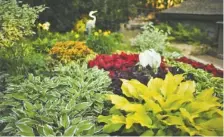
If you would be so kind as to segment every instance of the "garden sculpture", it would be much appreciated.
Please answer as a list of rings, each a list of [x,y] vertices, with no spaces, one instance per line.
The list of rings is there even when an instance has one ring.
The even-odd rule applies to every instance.
[[[96,11],[91,11],[89,14],[90,17],[94,19],[90,20],[89,19],[87,23],[86,24],[86,30],[89,36],[90,33],[91,35],[91,29],[95,28],[96,18],[96,16],[92,15],[98,12]]]

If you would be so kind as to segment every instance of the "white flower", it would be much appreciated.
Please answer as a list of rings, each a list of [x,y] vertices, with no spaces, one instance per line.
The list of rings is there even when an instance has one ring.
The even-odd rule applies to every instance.
[[[143,65],[141,66],[145,67],[149,65],[151,68],[156,69],[160,66],[161,62],[161,58],[160,54],[155,51],[156,50],[151,49],[149,50],[147,50],[141,53],[140,53],[139,57],[140,65]]]

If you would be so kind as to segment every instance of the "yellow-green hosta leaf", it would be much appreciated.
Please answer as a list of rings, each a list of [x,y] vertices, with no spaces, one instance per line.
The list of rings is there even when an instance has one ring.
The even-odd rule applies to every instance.
[[[191,136],[198,135],[199,134],[198,130],[197,130],[194,128],[183,125],[182,126],[178,126],[178,128],[187,133]]]
[[[141,126],[150,128],[152,125],[152,121],[149,116],[148,116],[146,112],[138,111],[140,112],[136,112],[133,114],[128,114],[126,118],[126,129],[127,129],[131,128],[134,123],[139,123]]]
[[[116,109],[116,107],[114,106],[110,109],[109,113],[115,115],[121,115],[123,114],[119,111],[121,110]]]
[[[111,100],[112,104],[114,104],[117,109],[121,109],[122,108],[127,104],[129,104],[129,102],[126,98],[116,95],[108,95],[109,100]]]
[[[136,89],[138,94],[138,98],[136,99],[141,99],[139,97],[145,93],[150,91],[149,90],[148,87],[136,80],[132,79],[131,81],[130,79],[130,84],[132,84]]]
[[[97,118],[99,123],[111,123],[111,120],[112,116],[107,116],[99,115],[98,118]]]
[[[181,125],[179,126],[185,125],[182,118],[177,116],[167,116],[166,119],[161,120],[168,125]]]
[[[221,118],[214,118],[205,122],[199,124],[200,127],[201,125],[202,129],[214,130],[223,131],[223,117],[219,117]]]
[[[193,98],[194,97],[193,94],[195,91],[195,89],[196,85],[194,81],[188,81],[180,83],[179,88],[178,86],[177,94],[182,95],[184,95],[188,97],[189,98]]]
[[[150,90],[151,91],[155,91],[159,93],[164,81],[162,81],[164,80],[159,78],[156,78],[152,79],[149,81],[147,85]]]
[[[159,104],[155,103],[155,101],[150,100],[146,100],[145,106],[147,110],[152,110],[154,114],[158,113],[162,111],[161,106],[160,108]]]
[[[125,124],[126,123],[125,118],[124,116],[114,115],[112,115],[111,123],[112,122],[114,124]]]
[[[201,136],[220,136],[220,135],[217,134],[217,132],[213,130],[206,130],[206,129],[203,129],[199,132],[199,135],[201,135]],[[222,135],[221,136],[222,136]]]
[[[145,112],[145,109],[143,105],[141,104],[134,104],[128,103],[121,108],[121,109],[126,111],[127,112],[135,112],[140,111]]]
[[[180,110],[182,117],[190,121],[192,125],[193,123],[194,125],[194,118],[196,118],[200,116],[198,114],[194,115],[192,115],[184,108],[180,108]]]
[[[138,93],[137,86],[136,87],[133,83],[138,83],[142,84],[140,82],[136,80],[132,80],[132,83],[131,82],[131,81],[123,79],[121,79],[122,81],[123,82],[121,87],[123,94],[127,96],[128,97],[132,97],[138,99],[139,99],[139,94],[141,93]]]
[[[214,96],[213,97],[214,91],[214,89],[212,88],[204,90],[197,96],[197,98],[195,99],[202,101],[207,101],[212,102],[216,104],[220,104],[216,101],[218,101],[218,98]]]
[[[176,75],[174,76],[169,72],[166,76],[162,86],[161,89],[162,94],[166,97],[170,95],[173,95],[175,92],[178,86],[184,78],[183,75]]]
[[[218,107],[222,105],[218,103],[213,103],[208,101],[206,102],[199,101],[195,101],[193,102],[192,102],[185,107],[189,113],[191,113],[195,114],[207,111],[214,108],[214,107]]]

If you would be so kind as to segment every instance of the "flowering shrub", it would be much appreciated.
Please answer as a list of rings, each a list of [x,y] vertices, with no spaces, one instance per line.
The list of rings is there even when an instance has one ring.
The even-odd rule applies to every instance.
[[[92,67],[96,66],[100,69],[104,69],[105,70],[110,71],[110,76],[113,77],[115,73],[115,71],[127,71],[128,69],[129,68],[135,65],[139,61],[138,54],[130,54],[122,53],[120,54],[105,55],[103,54],[95,56],[97,57],[93,60],[89,61],[88,65],[90,66],[88,67]]]
[[[213,76],[218,77],[223,77],[223,71],[216,68],[215,68],[213,64],[208,64],[206,65],[196,61],[189,59],[186,57],[182,57],[175,60],[177,61],[189,64],[195,68],[199,68],[204,70],[208,72],[213,74]]]
[[[89,36],[88,37],[86,41],[88,47],[92,49],[94,50],[92,51],[102,54],[108,54],[112,52],[114,48],[115,49],[120,45],[121,41],[121,35],[117,33],[112,33],[109,31],[105,31],[99,30],[94,32]]]
[[[86,46],[84,42],[76,41],[67,41],[65,42],[57,42],[54,46],[50,51],[50,55],[51,54],[53,58],[57,59],[65,63],[66,63],[72,60],[85,60],[88,55],[90,55],[94,54],[94,52]]]

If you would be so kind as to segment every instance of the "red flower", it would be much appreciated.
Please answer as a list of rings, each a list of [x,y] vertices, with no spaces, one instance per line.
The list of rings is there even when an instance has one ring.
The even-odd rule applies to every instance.
[[[109,71],[109,74],[110,78],[116,77],[115,76],[115,72],[113,71]]]

